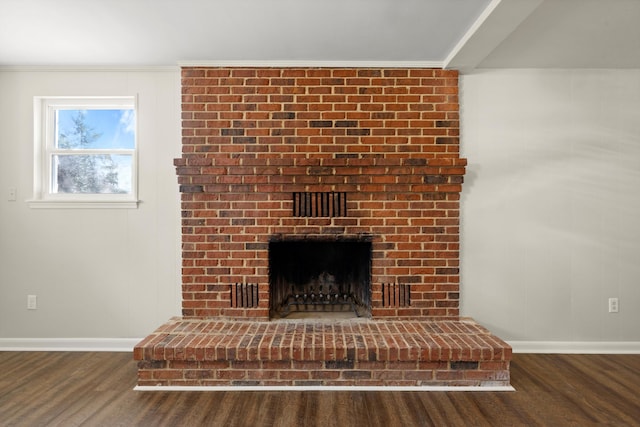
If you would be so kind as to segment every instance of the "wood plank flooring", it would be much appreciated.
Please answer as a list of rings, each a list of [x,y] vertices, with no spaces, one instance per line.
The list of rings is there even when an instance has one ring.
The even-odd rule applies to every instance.
[[[514,354],[511,366],[511,382],[516,392],[310,392],[296,391],[274,392],[208,392],[133,391],[136,381],[136,365],[130,353],[18,352],[0,352],[0,426],[302,426],[582,426],[599,425],[640,426],[640,355],[562,355]]]

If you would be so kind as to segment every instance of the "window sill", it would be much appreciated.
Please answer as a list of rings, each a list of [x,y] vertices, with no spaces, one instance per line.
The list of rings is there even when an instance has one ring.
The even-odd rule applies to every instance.
[[[140,201],[138,200],[106,201],[84,200],[86,201],[72,200],[27,200],[28,206],[33,209],[136,209]]]

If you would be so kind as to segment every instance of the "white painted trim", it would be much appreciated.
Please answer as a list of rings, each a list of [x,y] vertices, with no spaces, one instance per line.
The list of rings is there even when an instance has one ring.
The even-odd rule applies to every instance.
[[[262,67],[267,68],[271,67],[280,68],[433,68],[442,69],[445,65],[445,61],[336,61],[326,60],[322,61],[308,60],[214,60],[210,61],[200,60],[180,61],[174,66],[83,66],[54,66],[50,65],[28,66],[0,66],[0,72],[179,72],[181,67]]]
[[[608,342],[598,342],[592,341],[581,342],[547,341],[506,341],[511,346],[514,353],[536,353],[559,354],[640,354],[640,341]]]
[[[478,31],[482,25],[494,11],[503,0],[492,0],[491,2],[480,15],[455,46],[444,61],[445,67],[449,65],[460,53],[468,42]]]
[[[134,346],[143,338],[0,338],[0,351],[102,351],[125,352],[132,351]],[[608,342],[575,342],[553,341],[507,341],[514,353],[585,354],[640,354],[640,341]]]
[[[508,392],[516,390],[511,386],[135,386],[134,391],[375,391],[388,392],[392,391],[413,392],[475,392],[484,391],[493,392],[504,391]]]
[[[135,345],[141,341],[141,338],[0,338],[0,351],[57,351],[90,352],[132,352]]]
[[[0,66],[0,72],[179,72],[179,65],[140,66],[112,65],[64,65],[60,66],[50,65],[21,65],[7,66]]]
[[[134,209],[138,208],[139,200],[123,201],[118,200],[106,201],[101,201],[55,200],[38,200],[32,199],[26,201],[29,207],[35,209],[115,209]]]
[[[177,63],[181,67],[266,67],[289,68],[390,68],[443,68],[443,61],[338,61],[324,60],[326,61],[303,60],[262,60],[258,61],[252,60],[217,60],[215,61],[181,61]]]
[[[463,74],[470,72],[479,64],[535,10],[544,0],[492,0],[482,13],[461,39],[443,62],[443,68],[450,69],[457,69]]]

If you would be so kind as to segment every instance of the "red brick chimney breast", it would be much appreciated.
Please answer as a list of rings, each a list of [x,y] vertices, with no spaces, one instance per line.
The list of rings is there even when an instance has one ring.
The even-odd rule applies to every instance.
[[[189,67],[182,69],[182,157],[175,160],[181,195],[182,225],[182,308],[184,317],[269,317],[269,242],[278,239],[366,239],[372,243],[371,278],[371,315],[375,318],[455,318],[459,316],[459,202],[466,162],[459,154],[458,71],[429,69],[299,68],[223,68]],[[335,215],[296,215],[295,194],[338,193],[346,195],[345,211]],[[255,286],[255,304],[239,307],[232,291],[236,286]],[[389,304],[389,291],[411,292],[400,304]]]

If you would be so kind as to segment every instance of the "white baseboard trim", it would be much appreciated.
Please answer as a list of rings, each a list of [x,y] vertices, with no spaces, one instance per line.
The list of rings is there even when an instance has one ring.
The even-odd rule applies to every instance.
[[[379,391],[388,392],[392,391],[413,392],[480,392],[484,391],[493,392],[501,391],[505,392],[516,391],[512,386],[135,386],[134,391]]]
[[[514,353],[536,353],[559,354],[640,354],[640,341],[609,342],[583,341],[568,342],[562,341],[506,341],[511,346]]]
[[[132,352],[135,345],[143,339],[139,338],[0,338],[0,351],[66,351],[89,352]]]
[[[59,351],[114,352],[131,352],[136,344],[143,338],[0,338],[0,351]],[[640,341],[610,342],[593,342],[589,341],[581,342],[549,341],[506,341],[512,348],[514,353],[584,354],[640,354]]]

